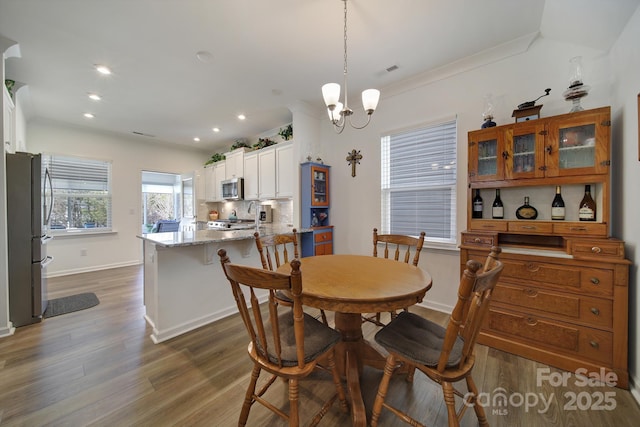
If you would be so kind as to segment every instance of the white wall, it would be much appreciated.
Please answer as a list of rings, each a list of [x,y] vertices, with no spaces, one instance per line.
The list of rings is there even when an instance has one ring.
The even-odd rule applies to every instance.
[[[135,236],[141,233],[141,170],[161,172],[182,173],[192,171],[202,166],[208,157],[206,153],[180,148],[173,148],[159,144],[141,142],[139,138],[122,136],[113,134],[92,132],[88,130],[49,123],[29,123],[27,131],[27,147],[30,152],[45,152],[108,160],[112,160],[112,207],[113,217],[112,224],[117,233],[103,235],[71,236],[57,237],[47,246],[48,254],[55,256],[47,271],[48,276],[62,275],[141,263],[143,259],[142,250],[142,241]],[[82,249],[86,249],[87,255],[81,256]]]
[[[336,253],[372,253],[371,240],[372,228],[380,226],[380,136],[387,132],[456,116],[458,120],[458,198],[457,221],[459,233],[466,227],[467,144],[467,131],[479,129],[482,122],[483,96],[488,93],[492,94],[496,103],[494,120],[500,125],[514,122],[511,113],[519,103],[537,98],[547,88],[552,88],[551,94],[537,102],[544,105],[541,111],[543,117],[566,113],[570,110],[570,104],[562,98],[562,92],[568,87],[569,59],[578,55],[583,56],[584,82],[592,87],[591,92],[581,102],[586,109],[610,105],[612,101],[609,93],[611,81],[608,57],[605,53],[579,46],[559,43],[539,37],[531,45],[526,52],[488,63],[496,54],[478,55],[476,64],[466,62],[448,70],[438,70],[438,76],[424,76],[422,85],[393,94],[382,92],[382,98],[369,126],[362,130],[345,129],[342,134],[336,136],[327,119],[321,126],[323,149],[321,155],[325,162],[333,167],[332,181],[340,185],[332,185],[332,222],[335,226],[334,249]],[[424,305],[449,312],[455,303],[459,276],[459,250],[436,250],[427,248],[421,257],[420,265],[425,267],[433,276],[433,286],[425,298]],[[357,168],[357,175],[354,179],[345,158],[352,149],[361,150],[363,158]],[[352,106],[356,120],[364,118],[360,106]],[[428,54],[428,43],[424,51],[417,54]],[[357,82],[350,82],[352,88]]]
[[[629,368],[634,396],[640,402],[640,350],[638,346],[640,335],[638,308],[640,304],[638,269],[640,262],[640,250],[638,250],[638,240],[640,236],[640,224],[637,219],[640,208],[637,185],[640,181],[639,142],[639,132],[637,96],[640,92],[640,50],[637,45],[640,38],[640,7],[632,17],[614,46],[610,55],[613,73],[612,91],[613,105],[612,113],[613,131],[613,145],[616,149],[613,160],[614,182],[614,193],[612,214],[614,227],[614,235],[626,241],[625,249],[627,258],[633,263],[630,269],[629,303]]]

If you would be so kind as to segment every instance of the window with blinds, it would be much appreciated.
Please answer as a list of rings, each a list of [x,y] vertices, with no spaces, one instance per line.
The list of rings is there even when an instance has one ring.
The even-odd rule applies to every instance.
[[[418,236],[421,231],[426,231],[426,241],[456,244],[456,119],[443,123],[383,136],[381,140],[381,169],[382,229],[384,233],[399,234]]]
[[[111,162],[107,161],[88,159],[69,156],[47,154],[43,156],[43,168],[47,169],[52,180],[53,204],[50,226],[52,231],[62,230],[87,231],[98,229],[102,231],[111,230],[112,224],[111,203],[112,199],[111,188]],[[47,187],[44,191],[50,191]]]

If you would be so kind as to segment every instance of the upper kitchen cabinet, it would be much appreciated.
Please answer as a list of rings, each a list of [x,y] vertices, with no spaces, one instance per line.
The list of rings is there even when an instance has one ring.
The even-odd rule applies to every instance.
[[[244,200],[258,200],[259,196],[258,152],[254,151],[253,152],[249,152],[244,155]]]
[[[225,168],[226,166],[225,175],[225,179],[240,178],[244,178],[244,157],[246,148],[239,148],[235,150],[225,154]]]
[[[296,179],[293,155],[293,146],[290,140],[262,149],[244,153],[244,200],[288,199],[293,197],[294,179]]]
[[[7,89],[4,84],[2,84],[3,94],[3,139],[5,151],[13,153],[15,152],[16,145],[15,118],[15,106]]]
[[[226,179],[226,164],[224,161],[220,161],[205,167],[204,177],[205,179],[205,201],[214,202],[222,201],[221,188],[221,182]]]
[[[469,182],[474,182],[550,178],[608,174],[610,165],[610,106],[596,109],[517,123],[469,132]]]
[[[293,154],[293,147],[292,143],[282,143],[277,145],[275,150],[276,158],[276,198],[280,199],[293,197],[294,187],[294,179],[297,179],[294,159]]]

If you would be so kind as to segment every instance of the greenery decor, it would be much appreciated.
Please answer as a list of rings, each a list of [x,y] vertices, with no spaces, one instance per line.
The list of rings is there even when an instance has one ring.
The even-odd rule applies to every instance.
[[[286,141],[290,140],[293,136],[292,124],[289,124],[288,126],[283,129],[281,128],[278,133],[279,137],[280,135],[284,141]]]
[[[205,166],[210,164],[215,163],[226,159],[224,155],[219,153],[216,153],[211,156],[211,157],[205,164]]]
[[[276,142],[268,138],[259,138],[257,143],[253,145],[253,149],[255,150],[260,149],[271,146],[276,144]]]
[[[234,143],[231,147],[231,151],[232,151],[236,149],[245,147],[247,148],[251,148],[251,146],[245,138],[238,138],[240,139],[236,139]]]

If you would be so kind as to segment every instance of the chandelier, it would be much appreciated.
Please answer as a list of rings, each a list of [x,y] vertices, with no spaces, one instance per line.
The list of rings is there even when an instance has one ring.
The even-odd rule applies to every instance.
[[[336,132],[341,133],[344,129],[347,120],[351,126],[356,129],[361,129],[365,127],[369,124],[371,117],[377,106],[380,94],[380,91],[376,89],[367,89],[362,92],[362,103],[367,116],[367,120],[365,124],[361,126],[357,126],[352,123],[351,118],[353,111],[348,107],[347,80],[347,0],[342,0],[344,3],[344,66],[343,70],[344,84],[344,104],[340,102],[340,93],[341,89],[339,83],[328,83],[322,86],[322,90],[324,101],[328,109],[328,114]]]

